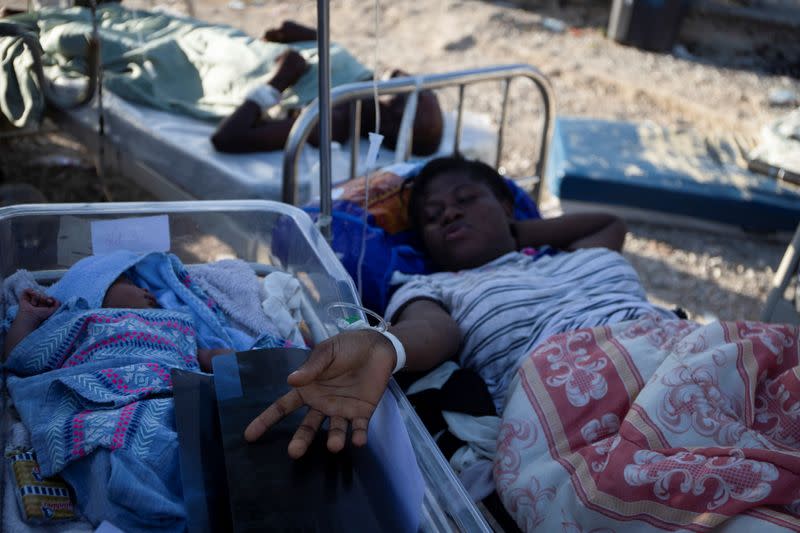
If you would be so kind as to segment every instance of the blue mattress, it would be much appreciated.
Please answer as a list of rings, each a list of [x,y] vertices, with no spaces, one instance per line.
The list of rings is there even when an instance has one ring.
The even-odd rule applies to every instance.
[[[692,217],[709,221],[737,226],[749,231],[769,232],[794,230],[800,221],[800,190],[777,182],[771,178],[751,173],[733,164],[734,155],[724,146],[710,146],[701,139],[685,135],[676,135],[656,126],[608,121],[572,118],[558,118],[546,178],[550,191],[562,200],[609,204]]]

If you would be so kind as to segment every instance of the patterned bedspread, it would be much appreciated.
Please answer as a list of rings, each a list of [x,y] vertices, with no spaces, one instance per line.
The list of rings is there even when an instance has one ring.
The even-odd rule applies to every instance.
[[[687,321],[646,319],[558,335],[539,345],[522,365],[510,389],[499,438],[494,473],[502,500],[522,529],[546,531],[639,531],[650,529],[704,531],[719,527],[757,531],[800,529],[800,369],[797,327],[746,322],[718,323],[702,326]]]

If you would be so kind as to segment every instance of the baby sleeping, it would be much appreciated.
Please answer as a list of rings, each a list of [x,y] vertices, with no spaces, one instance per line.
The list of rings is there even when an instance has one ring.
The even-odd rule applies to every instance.
[[[269,330],[256,334],[239,329],[173,255],[158,253],[145,255],[121,252],[86,258],[71,268],[56,284],[42,292],[31,289],[22,292],[18,308],[8,310],[14,319],[7,328],[5,346],[9,375],[8,388],[18,413],[29,432],[44,477],[60,474],[74,489],[79,510],[95,525],[107,519],[125,531],[185,530],[186,522],[178,464],[178,443],[174,422],[171,369],[198,370],[201,364],[210,365],[211,356],[226,351],[292,345]]]
[[[6,336],[4,353],[10,354],[20,341],[35,330],[54,313],[58,310],[61,304],[58,300],[34,289],[25,289],[20,299],[17,315]],[[102,303],[102,308],[141,309],[155,309],[160,308],[158,301],[148,289],[137,286],[127,275],[121,274],[108,289]],[[211,371],[211,360],[214,356],[232,351],[227,348],[205,348],[197,347],[197,358],[201,368],[206,371]]]

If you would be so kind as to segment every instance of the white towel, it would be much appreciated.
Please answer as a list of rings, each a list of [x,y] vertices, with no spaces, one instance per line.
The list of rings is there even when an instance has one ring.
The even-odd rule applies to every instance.
[[[263,284],[265,298],[261,305],[264,312],[270,319],[272,323],[277,330],[279,335],[295,343],[302,340],[297,325],[302,321],[301,304],[301,286],[298,280],[286,273],[280,272],[273,272],[265,277]]]
[[[212,263],[187,267],[191,277],[221,308],[233,326],[238,328],[251,336],[256,337],[268,331],[276,332],[272,322],[261,310],[259,280],[252,268],[244,261],[237,259],[226,259]]]

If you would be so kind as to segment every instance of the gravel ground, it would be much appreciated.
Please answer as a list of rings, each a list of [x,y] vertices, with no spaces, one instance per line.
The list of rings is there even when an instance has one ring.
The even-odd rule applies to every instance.
[[[400,2],[381,2],[378,71],[399,67],[412,72],[435,72],[505,63],[527,63],[539,67],[550,79],[555,91],[558,114],[649,122],[716,138],[734,133],[753,139],[763,125],[787,112],[785,108],[770,107],[766,96],[780,87],[800,92],[800,81],[774,68],[774,57],[764,52],[762,41],[781,42],[776,29],[755,29],[751,24],[740,31],[733,26],[697,18],[688,20],[680,39],[686,52],[682,57],[646,52],[617,44],[603,36],[608,17],[608,3],[571,3],[559,9],[536,3],[536,9],[523,9],[511,3],[470,0],[404,0]],[[659,304],[684,307],[694,318],[757,319],[787,241],[756,236],[735,236],[629,221],[630,234],[624,252],[640,273],[650,297]],[[100,183],[87,165],[88,157],[55,130],[45,134],[11,141],[0,139],[0,169],[8,180],[31,180],[42,187],[49,201],[64,201],[67,191],[76,194],[66,201],[95,201],[110,196],[115,200],[149,199],[147,194],[111,175]],[[202,19],[234,25],[257,37],[286,17],[314,25],[316,2],[309,0],[271,0],[239,10],[229,8],[226,0],[196,0],[196,15]],[[512,84],[506,149],[503,166],[512,176],[530,175],[535,162],[540,123],[539,108],[526,83]],[[331,0],[331,35],[369,65],[374,65],[375,41],[373,3],[360,0]],[[466,108],[499,116],[499,92],[493,87],[488,90],[467,90]],[[567,30],[559,33],[544,28],[547,16],[566,22]],[[65,153],[74,160],[66,168],[40,154]],[[160,4],[178,12],[185,8],[181,2]],[[455,94],[442,94],[446,107],[455,104]],[[714,41],[702,42],[704,32],[720,36]]]

